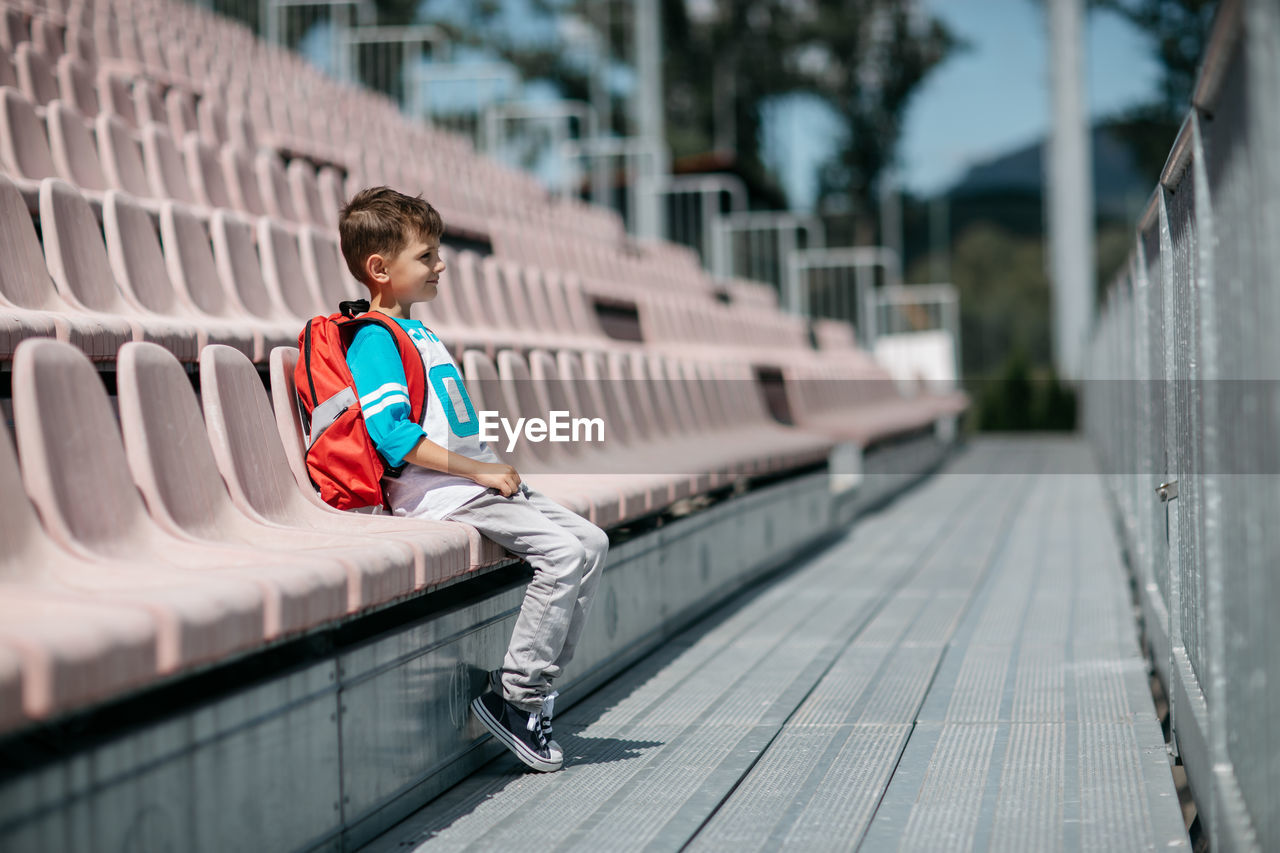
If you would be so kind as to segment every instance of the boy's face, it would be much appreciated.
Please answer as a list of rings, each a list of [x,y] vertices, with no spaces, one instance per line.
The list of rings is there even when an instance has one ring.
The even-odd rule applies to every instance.
[[[446,267],[441,258],[438,238],[425,238],[415,235],[401,252],[381,265],[391,292],[401,305],[433,300],[437,295],[439,277]]]

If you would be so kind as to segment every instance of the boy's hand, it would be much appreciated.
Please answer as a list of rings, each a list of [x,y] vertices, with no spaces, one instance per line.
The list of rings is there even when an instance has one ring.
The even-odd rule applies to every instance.
[[[489,488],[494,488],[506,497],[510,497],[519,491],[522,480],[516,470],[512,465],[497,463],[482,463],[482,467],[471,477],[476,483]]]

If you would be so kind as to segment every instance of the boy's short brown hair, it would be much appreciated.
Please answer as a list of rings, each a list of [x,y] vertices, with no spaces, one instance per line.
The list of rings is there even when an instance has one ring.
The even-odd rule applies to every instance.
[[[339,213],[340,246],[349,270],[361,282],[365,282],[364,265],[370,255],[379,254],[389,258],[399,253],[416,237],[426,240],[439,239],[443,233],[443,221],[438,211],[420,196],[411,197],[385,186],[363,189],[349,200]]]

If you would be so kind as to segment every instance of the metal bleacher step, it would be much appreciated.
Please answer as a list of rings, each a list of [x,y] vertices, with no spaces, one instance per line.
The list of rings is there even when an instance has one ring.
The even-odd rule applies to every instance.
[[[861,518],[830,548],[766,583],[744,592],[578,703],[557,713],[554,730],[567,755],[564,771],[536,774],[505,753],[365,847],[366,851],[524,849],[551,850],[1002,849],[1006,850],[1186,848],[1188,842],[1130,611],[1126,580],[1101,484],[1085,444],[1069,439],[979,440],[938,474],[879,512]]]

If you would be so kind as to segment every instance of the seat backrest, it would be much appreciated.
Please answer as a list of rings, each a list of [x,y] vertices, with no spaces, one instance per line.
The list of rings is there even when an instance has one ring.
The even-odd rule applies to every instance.
[[[167,272],[164,258],[159,239],[149,214],[133,199],[113,190],[105,195],[103,209],[103,229],[112,271],[117,282],[139,305],[160,314],[178,314],[181,303]]]
[[[257,225],[257,240],[262,263],[263,277],[268,289],[275,291],[287,309],[298,318],[307,319],[318,314],[327,314],[337,310],[337,304],[328,307],[315,287],[303,271],[297,238],[279,222],[269,217],[261,217]]]
[[[0,174],[0,259],[0,301],[31,309],[64,308],[57,298],[43,256],[39,239],[26,204],[17,188],[7,176]]]
[[[37,514],[26,493],[12,439],[4,418],[0,418],[0,540],[6,544],[0,551],[0,578],[10,581],[20,580],[40,573],[42,566],[41,555],[48,546],[48,541]]]
[[[137,140],[130,129],[121,118],[108,112],[102,112],[95,121],[98,149],[104,172],[109,183],[114,188],[141,197],[151,197],[152,193]]]
[[[59,175],[83,190],[101,192],[109,188],[89,126],[83,116],[58,99],[48,105],[46,116],[52,159]]]
[[[305,459],[303,431],[294,376],[299,357],[299,350],[295,347],[278,346],[273,348],[269,356],[271,405],[277,430],[288,465],[296,483],[305,495],[314,495],[314,503],[323,504],[311,481]]]
[[[219,154],[219,160],[233,205],[239,211],[255,216],[265,215],[266,211],[259,186],[251,161],[245,152],[231,144],[223,147]]]
[[[254,168],[263,200],[269,215],[290,222],[300,221],[298,212],[294,205],[284,168],[279,155],[269,149],[260,149],[254,159]]]
[[[622,448],[625,444],[619,431],[622,427],[616,424],[606,403],[600,383],[587,377],[585,373],[582,356],[572,350],[561,350],[556,353],[555,362],[562,386],[571,406],[570,411],[573,418],[598,419],[604,426],[604,443],[582,443],[580,450],[604,453]]]
[[[189,132],[194,132],[198,129],[194,103],[191,94],[177,87],[172,87],[166,93],[164,99],[166,115],[170,132],[175,140],[184,139]]]
[[[172,199],[190,205],[197,204],[196,195],[187,176],[187,168],[168,128],[155,122],[147,122],[142,128],[142,159],[147,171],[147,180],[151,185],[151,193],[158,199]]]
[[[534,273],[534,268],[507,261],[502,261],[489,266],[491,273],[488,291],[495,302],[499,293],[502,306],[498,313],[504,317],[502,324],[506,327],[508,318],[512,327],[533,332],[546,333],[551,331],[539,322],[540,314],[534,310],[527,284],[528,277]]]
[[[123,559],[135,556],[135,535],[151,526],[140,495],[132,483],[114,414],[98,374],[86,355],[66,342],[33,339],[24,343],[15,354],[13,377],[13,400],[18,449],[26,490],[39,512],[44,526],[54,540],[72,550]]]
[[[516,268],[513,263],[500,260],[491,255],[482,257],[476,267],[476,286],[474,290],[467,293],[473,315],[479,323],[493,328],[506,329],[518,328],[507,307],[510,291],[507,286],[510,276],[516,274]]]
[[[185,369],[169,351],[154,343],[130,342],[119,349],[117,365],[119,415],[127,459],[133,480],[144,497],[151,516],[164,520],[167,526],[180,528],[202,538],[218,538],[219,520],[236,511],[226,491],[212,451],[200,408]]]
[[[99,62],[97,44],[92,32],[83,26],[77,26],[73,23],[69,25],[64,38],[66,54],[72,56],[89,68],[96,68]]]
[[[192,132],[187,134],[183,142],[183,152],[188,180],[198,202],[209,207],[229,208],[234,206],[223,171],[217,159],[217,152],[203,141],[198,133]]]
[[[56,72],[60,98],[79,112],[82,117],[93,117],[99,113],[99,99],[94,84],[91,70],[83,61],[71,54],[65,54],[58,61]]]
[[[580,416],[581,405],[561,374],[556,358],[546,350],[534,349],[527,356],[535,392],[541,401],[541,413],[539,417],[548,418],[551,412],[567,412],[570,418]],[[545,456],[553,459],[582,456],[586,445],[576,442],[552,442],[548,440],[543,442],[546,451]]]
[[[299,231],[298,248],[301,259],[301,272],[319,294],[324,308],[330,311],[337,310],[338,302],[366,297],[359,286],[350,276],[337,241],[313,226],[303,226]]]
[[[497,354],[497,365],[504,405],[500,406],[508,418],[547,418],[547,413],[537,392],[527,363],[523,357],[514,351],[504,350]],[[556,454],[546,448],[553,446],[548,442],[530,442],[522,438],[516,442],[516,451],[521,461],[513,464],[545,471],[553,470]]]
[[[37,115],[31,102],[23,94],[12,88],[0,88],[0,164],[13,175],[30,180],[37,180],[57,175],[43,124]]]
[[[487,326],[477,315],[475,306],[480,298],[478,294],[479,256],[469,250],[461,250],[455,253],[449,266],[452,272],[453,281],[448,289],[446,313],[451,313],[457,323],[465,327],[476,328]],[[441,288],[442,295],[445,288]]]
[[[225,290],[235,294],[251,316],[276,320],[299,320],[290,315],[273,291],[269,290],[263,278],[261,263],[254,245],[253,226],[236,214],[225,210],[215,210],[210,219],[210,230],[217,272]]]
[[[603,408],[603,414],[608,432],[607,437],[611,447],[631,447],[636,439],[637,428],[631,406],[631,396],[627,387],[629,379],[614,379],[610,376],[605,356],[599,353],[585,352],[581,357],[584,380],[587,387],[594,387],[599,403]]]
[[[65,44],[63,27],[44,15],[38,14],[32,17],[31,24],[31,45],[38,53],[47,58],[49,62],[53,62],[65,52]]]
[[[246,311],[235,291],[224,287],[218,273],[210,240],[205,224],[189,209],[170,201],[162,204],[160,215],[160,231],[165,264],[170,280],[178,291],[203,312],[212,316],[244,318]]]
[[[228,142],[240,150],[248,152],[256,151],[258,145],[253,125],[246,111],[232,106],[227,113]],[[234,100],[228,102],[235,104]]]
[[[229,141],[226,110],[216,98],[206,95],[197,102],[196,111],[198,131],[204,143],[214,149],[218,148]]]
[[[337,227],[337,219],[327,220],[322,211],[322,205],[316,180],[316,172],[310,164],[300,159],[293,159],[286,168],[287,180],[295,210],[298,212],[301,222],[332,229]]]
[[[110,313],[136,313],[124,301],[112,275],[101,231],[88,203],[78,190],[58,179],[46,179],[40,186],[39,201],[46,265],[59,291],[63,296],[92,310]]]
[[[280,518],[301,505],[310,507],[300,491],[288,463],[269,400],[255,366],[243,353],[223,345],[209,345],[200,354],[200,375],[204,418],[217,464],[233,500],[248,507],[268,518]]]
[[[19,45],[14,53],[14,64],[19,87],[28,98],[36,104],[43,105],[58,97],[57,83],[48,57],[30,42]]]
[[[323,166],[318,170],[316,180],[321,206],[320,210],[327,227],[334,228],[338,220],[339,212],[346,200],[346,193],[341,175],[336,168],[329,166]]]
[[[166,117],[164,106],[159,90],[145,79],[139,78],[134,81],[132,89],[134,105],[140,127],[144,127],[148,122],[165,123]]]
[[[645,354],[639,350],[627,355],[626,362],[638,403],[632,409],[638,413],[643,413],[649,439],[658,442],[666,440],[678,434],[679,428],[672,411],[673,403],[663,375],[656,371]]]
[[[477,411],[496,411],[502,416],[510,417],[502,380],[494,363],[482,352],[475,350],[465,350],[461,360],[468,393]],[[489,445],[498,456],[509,464],[519,467],[525,464],[528,460],[520,444],[509,454],[506,449],[507,442],[499,430],[500,440]]]
[[[142,144],[146,174],[154,197],[171,199],[190,204],[198,203],[188,177],[184,161],[167,126],[154,122],[147,122],[142,129]]]
[[[136,128],[138,124],[137,112],[134,106],[128,80],[107,68],[101,68],[97,74],[96,85],[101,112],[116,115],[128,128]]]
[[[19,45],[30,40],[30,31],[27,17],[22,10],[14,6],[5,5],[0,7],[0,47],[6,53],[12,54]]]

